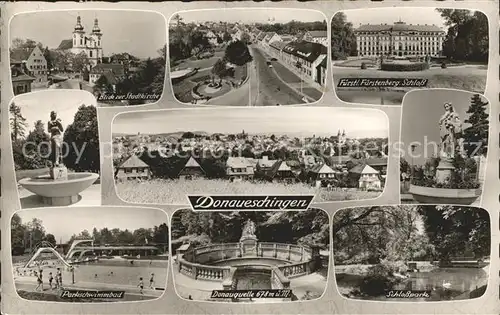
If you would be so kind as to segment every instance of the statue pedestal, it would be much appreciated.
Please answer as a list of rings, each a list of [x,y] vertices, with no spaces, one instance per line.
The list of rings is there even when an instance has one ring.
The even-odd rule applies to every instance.
[[[68,178],[68,171],[66,167],[64,166],[55,166],[50,169],[50,178],[57,181],[58,180],[67,180]]]
[[[439,183],[444,183],[450,180],[452,172],[455,168],[453,165],[451,160],[445,159],[441,159],[440,163],[439,164],[436,169],[436,181]]]
[[[249,255],[253,256],[257,256],[257,242],[258,244],[257,237],[254,235],[245,235],[240,238],[240,246],[241,256]]]

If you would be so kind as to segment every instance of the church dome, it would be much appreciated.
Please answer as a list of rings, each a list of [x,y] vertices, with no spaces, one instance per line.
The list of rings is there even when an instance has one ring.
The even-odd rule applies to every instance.
[[[84,30],[84,28],[81,23],[81,18],[79,15],[77,18],[77,22],[74,29],[75,31],[79,31],[80,32]]]
[[[95,18],[94,23],[93,30],[92,28],[92,33],[97,34],[101,34],[101,31],[98,24],[98,20],[99,19]]]

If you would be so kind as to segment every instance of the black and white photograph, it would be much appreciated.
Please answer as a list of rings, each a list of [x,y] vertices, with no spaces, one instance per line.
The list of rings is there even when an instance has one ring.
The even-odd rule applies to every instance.
[[[99,106],[122,106],[152,103],[159,100],[163,92],[165,77],[166,55],[166,20],[161,14],[147,11],[117,10],[61,10],[59,11],[42,11],[15,15],[10,24],[10,65],[13,91],[15,95],[46,89],[72,89],[89,91],[96,96]]]
[[[489,102],[483,95],[462,91],[443,89],[429,89],[409,92],[404,99],[402,109],[402,119],[400,157],[401,203],[458,204],[480,206],[484,179],[486,173],[489,126]]]
[[[290,107],[234,108],[230,111],[223,108],[204,108],[125,112],[115,116],[112,127],[115,185],[117,194],[124,202],[187,205],[187,194],[251,195],[256,194],[287,195],[299,194],[316,195],[314,202],[374,199],[382,193],[385,183],[388,160],[387,156],[389,128],[388,119],[384,112],[372,109]]]
[[[381,105],[401,105],[404,94],[411,90],[427,88],[452,88],[483,94],[486,86],[489,52],[488,17],[483,13],[475,10],[422,7],[388,7],[364,9],[347,10],[336,13],[332,20],[331,30],[332,70],[336,95],[343,101],[353,103],[363,103]]]
[[[165,290],[167,280],[169,239],[168,217],[161,209],[133,207],[76,207],[72,208],[56,207],[52,208],[22,210],[15,213],[11,219],[11,242],[12,260],[15,289],[21,298],[28,300],[81,303],[139,301],[159,298]]]
[[[333,247],[336,285],[340,294],[346,298],[362,300],[412,302],[469,300],[480,297],[486,292],[490,271],[490,252],[491,248],[490,229],[490,218],[488,212],[481,208],[466,206],[440,205],[395,205],[348,208],[336,212],[333,219]]]
[[[101,201],[100,171],[99,139],[96,100],[93,95],[86,91],[64,90],[45,90],[16,96],[8,106],[10,131],[13,158],[19,198],[22,208],[34,208],[52,206],[62,206],[77,205],[81,206],[100,205]]]
[[[326,18],[320,11],[296,9],[247,8],[243,9],[198,10],[178,12],[169,19],[169,35],[170,77],[175,98],[183,104],[196,104],[234,106],[269,106],[313,103],[321,99],[325,88],[328,44]]]
[[[171,226],[172,236],[171,248],[173,263],[174,284],[177,294],[182,298],[188,300],[221,302],[280,303],[288,301],[315,300],[320,298],[326,289],[330,259],[330,226],[328,214],[324,210],[311,208],[304,211],[231,211],[223,212],[193,211],[189,209],[177,210],[172,216]],[[276,292],[288,293],[277,297]]]

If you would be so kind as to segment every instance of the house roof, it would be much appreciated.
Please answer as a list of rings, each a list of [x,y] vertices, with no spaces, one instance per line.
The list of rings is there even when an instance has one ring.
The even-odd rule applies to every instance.
[[[11,63],[19,63],[28,59],[32,53],[35,48],[35,47],[31,48],[17,48],[11,49],[10,54]]]
[[[379,171],[375,170],[375,169],[368,165],[363,163],[364,164],[359,164],[355,166],[349,170],[350,173],[361,174],[379,174]]]
[[[327,48],[321,44],[312,42],[304,41],[295,41],[290,43],[284,47],[283,51],[290,54],[294,55],[300,58],[309,62],[313,62],[321,55],[327,55]]]
[[[408,24],[401,22],[396,22],[393,24],[366,24],[362,25],[354,30],[357,32],[370,32],[391,31],[406,31],[429,32],[443,32],[442,29],[435,25]]]
[[[32,77],[23,73],[21,74],[16,76],[12,76],[11,82],[29,81],[33,81],[36,79]]]
[[[265,32],[260,32],[257,38],[257,40],[261,41],[266,37],[267,33]]]
[[[353,158],[348,155],[343,155],[339,156],[334,156],[330,157],[330,161],[335,164],[340,163],[345,163],[352,160]]]
[[[62,40],[57,49],[61,50],[65,50],[73,48],[73,41],[70,39],[64,39],[66,40]]]
[[[327,165],[325,164],[317,164],[319,165],[315,165],[310,171],[311,172],[321,174],[335,173],[335,171]]]
[[[320,64],[321,67],[326,68],[327,68],[327,58],[324,58],[322,62]]]
[[[290,42],[279,41],[275,41],[271,43],[270,46],[280,51]]]
[[[279,166],[277,170],[278,171],[291,171],[291,169],[285,161],[281,161],[279,162]]]
[[[186,163],[184,167],[201,167],[199,163],[191,156]]]
[[[245,168],[250,166],[251,168],[252,164],[247,158],[241,157],[228,157],[227,162],[226,160],[226,165],[233,168]]]
[[[310,31],[308,32],[313,38],[324,37],[326,38],[327,36],[327,30],[317,30],[313,31]]]
[[[273,166],[278,161],[276,160],[272,160],[265,158],[258,160],[258,165],[262,167],[268,167],[268,168]]]
[[[145,167],[149,167],[146,163],[141,160],[137,155],[133,154],[126,160],[126,161],[119,166],[119,168],[134,168]]]
[[[365,160],[365,162],[367,165],[376,166],[387,166],[387,157],[383,157],[379,158],[370,158]]]

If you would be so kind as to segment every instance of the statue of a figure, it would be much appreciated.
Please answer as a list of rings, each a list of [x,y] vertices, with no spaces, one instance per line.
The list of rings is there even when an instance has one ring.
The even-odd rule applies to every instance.
[[[254,222],[252,222],[249,218],[248,220],[244,227],[242,235],[255,235],[255,226]]]
[[[448,160],[454,158],[457,151],[463,155],[463,139],[461,138],[462,128],[462,124],[459,115],[455,111],[451,103],[445,103],[444,105],[445,113],[441,117],[439,121],[441,146],[440,149],[440,157]]]
[[[48,131],[51,136],[51,149],[52,153],[51,158],[52,166],[59,166],[62,162],[62,147],[63,137],[62,135],[63,129],[61,121],[57,116],[56,112],[52,111],[50,115],[50,119],[51,119],[48,123]]]

